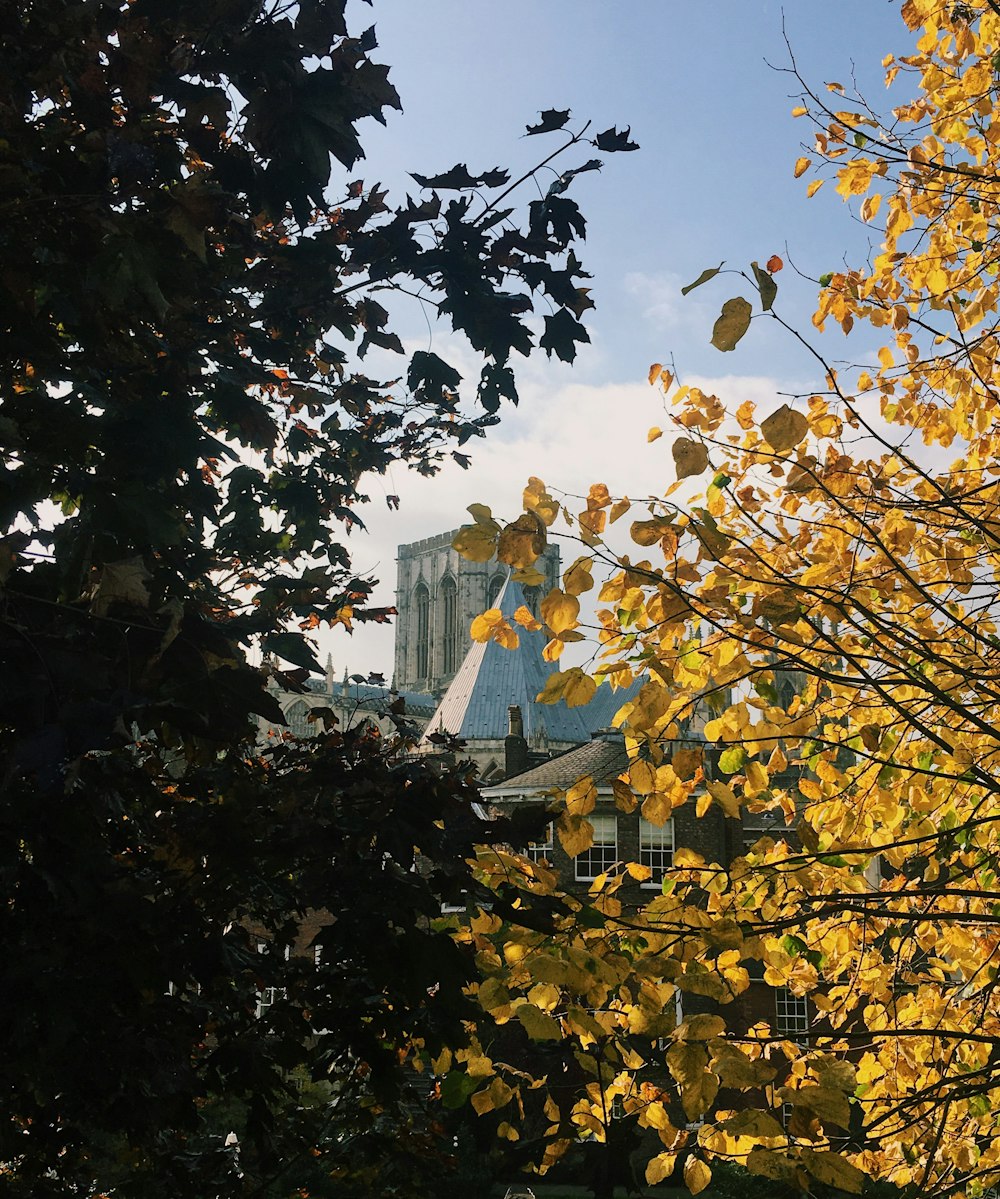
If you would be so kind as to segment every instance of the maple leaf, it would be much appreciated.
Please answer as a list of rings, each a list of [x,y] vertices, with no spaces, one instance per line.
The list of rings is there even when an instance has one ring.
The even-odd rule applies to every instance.
[[[640,145],[630,140],[631,130],[627,128],[623,131],[619,131],[615,127],[611,127],[596,136],[593,143],[598,149],[607,152],[630,151],[638,150]]]
[[[465,164],[458,164],[446,172],[431,177],[411,172],[411,176],[422,188],[441,190],[467,190],[482,187],[493,188],[500,187],[509,182],[510,176],[506,170],[495,168],[473,176]]]
[[[563,110],[549,109],[540,111],[540,119],[538,124],[526,126],[526,135],[532,135],[555,131],[563,128],[569,120],[571,114],[571,110]]]

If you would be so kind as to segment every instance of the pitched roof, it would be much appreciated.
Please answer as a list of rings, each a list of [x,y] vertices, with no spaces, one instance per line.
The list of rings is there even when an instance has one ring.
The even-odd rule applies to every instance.
[[[488,797],[510,792],[531,793],[556,788],[566,790],[580,778],[590,775],[597,786],[608,785],[627,768],[628,758],[623,738],[620,734],[600,735],[586,743],[568,751],[521,774],[505,780],[495,786],[484,789],[484,796]]]
[[[427,728],[427,733],[442,730],[467,740],[502,740],[508,733],[508,708],[515,704],[521,708],[525,737],[530,746],[542,741],[568,743],[588,740],[591,726],[582,713],[587,709],[568,708],[564,701],[544,705],[534,702],[556,666],[544,660],[542,654],[547,639],[541,630],[531,631],[516,625],[519,647],[511,652],[493,641],[472,645],[448,688]],[[509,622],[517,608],[525,604],[525,597],[519,584],[509,577],[495,604]]]

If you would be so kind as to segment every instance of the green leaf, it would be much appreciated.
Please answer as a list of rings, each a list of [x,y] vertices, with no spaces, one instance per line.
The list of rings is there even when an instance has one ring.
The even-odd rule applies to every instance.
[[[755,276],[760,294],[763,311],[770,311],[777,294],[777,283],[769,272],[761,268],[756,261],[752,261],[751,266]]]
[[[264,649],[287,661],[316,673],[321,673],[321,666],[311,645],[302,634],[290,632],[277,632],[267,634],[263,640]]]
[[[725,352],[733,350],[749,328],[752,312],[750,303],[742,297],[734,297],[724,303],[722,311],[713,328],[711,344],[721,351]]]
[[[463,1106],[467,1099],[478,1087],[481,1080],[458,1070],[452,1070],[444,1078],[441,1083],[440,1090],[442,1103],[446,1108],[455,1109]]]
[[[725,751],[720,755],[719,762],[720,769],[727,774],[735,774],[740,770],[747,760],[747,753],[744,747],[736,746]]]
[[[719,273],[724,265],[724,260],[718,267],[705,269],[697,278],[694,282],[682,287],[681,294],[685,296],[695,289],[699,287],[713,278]]]

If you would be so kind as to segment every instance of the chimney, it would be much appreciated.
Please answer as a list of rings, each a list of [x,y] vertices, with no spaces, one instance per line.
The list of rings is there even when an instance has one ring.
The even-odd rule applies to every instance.
[[[508,711],[509,730],[504,742],[505,756],[505,778],[511,778],[527,770],[529,764],[528,747],[523,731],[523,719],[520,705],[509,705]]]

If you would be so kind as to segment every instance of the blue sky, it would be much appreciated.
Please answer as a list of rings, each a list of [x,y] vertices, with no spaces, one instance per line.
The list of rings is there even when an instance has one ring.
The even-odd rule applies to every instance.
[[[779,390],[806,390],[820,383],[814,364],[778,330],[758,321],[734,352],[721,355],[707,343],[722,300],[741,291],[738,279],[720,279],[683,300],[678,288],[721,259],[736,267],[779,253],[784,259],[777,308],[798,327],[808,332],[817,286],[794,275],[791,263],[813,278],[845,262],[862,262],[878,232],[860,224],[828,185],[807,201],[804,180],[793,180],[792,168],[811,129],[789,115],[798,86],[790,75],[786,35],[802,75],[819,89],[827,81],[856,82],[875,108],[888,108],[880,63],[886,52],[905,53],[911,43],[895,4],[882,0],[756,0],[637,0],[617,6],[592,0],[508,0],[500,5],[467,0],[377,0],[352,6],[355,29],[375,21],[379,60],[388,63],[405,109],[383,128],[367,124],[365,180],[416,191],[407,171],[433,173],[464,161],[473,169],[529,165],[552,139],[520,137],[542,108],[572,108],[575,120],[593,119],[595,130],[629,125],[641,151],[609,156],[604,171],[579,177],[572,190],[588,220],[588,239],[580,255],[591,274],[597,310],[588,314],[592,339],[573,368],[531,360],[521,371],[522,404],[478,447],[470,471],[449,470],[430,483],[400,471],[371,485],[370,533],[353,539],[356,566],[381,578],[380,599],[392,603],[395,544],[462,524],[469,502],[489,503],[499,515],[512,511],[529,474],[573,492],[599,480],[632,496],[662,492],[673,480],[668,438],[647,447],[646,430],[666,420],[661,400],[644,382],[650,362],[673,360],[683,381],[706,384],[727,400],[777,406]],[[350,642],[339,632],[323,642],[340,670],[391,672],[392,632],[360,628]],[[403,338],[476,368],[441,328],[431,335],[417,303],[399,315]],[[822,339],[826,354],[860,356],[864,345],[835,332]],[[383,500],[387,492],[402,496],[402,512],[390,514]]]

